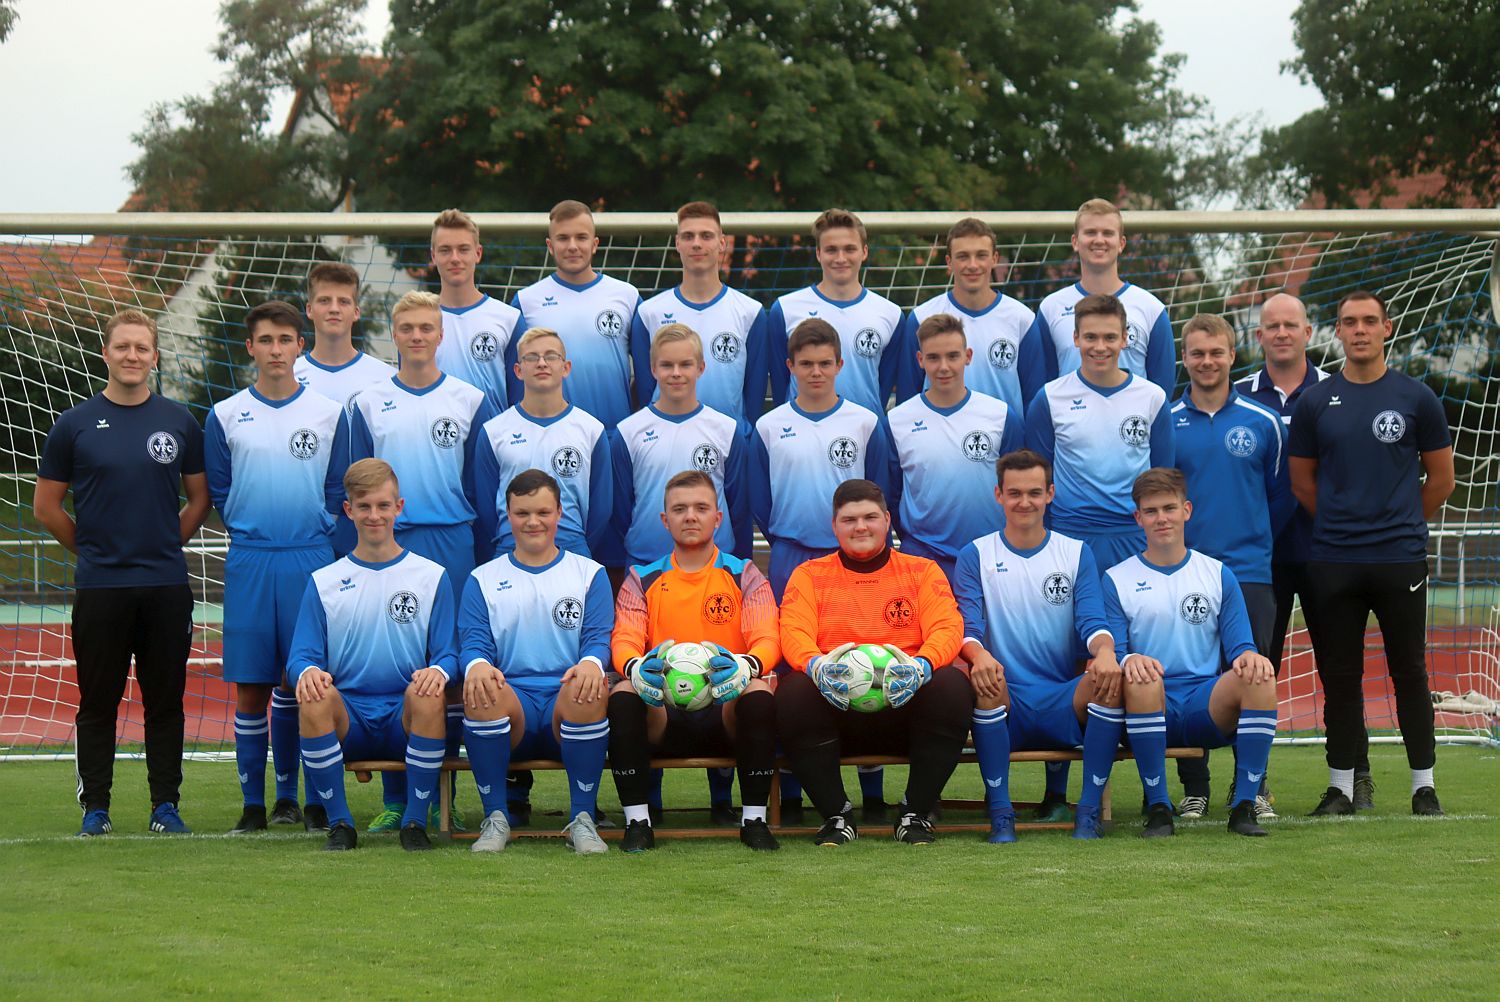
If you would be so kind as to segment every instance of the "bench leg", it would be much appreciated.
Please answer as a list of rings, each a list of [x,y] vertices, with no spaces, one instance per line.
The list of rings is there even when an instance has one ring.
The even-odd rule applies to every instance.
[[[1100,817],[1102,823],[1112,823],[1112,806],[1111,793],[1112,781],[1106,784],[1102,792]]]
[[[451,816],[455,773],[441,772],[439,776],[440,796],[440,833],[446,836],[451,834]]]

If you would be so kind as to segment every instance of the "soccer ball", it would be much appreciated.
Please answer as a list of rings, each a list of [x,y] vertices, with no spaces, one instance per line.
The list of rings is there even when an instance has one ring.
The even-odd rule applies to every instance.
[[[896,659],[883,646],[872,644],[862,644],[845,654],[844,663],[852,670],[849,685],[850,709],[864,713],[875,713],[888,708],[883,682],[886,669]]]
[[[664,658],[666,667],[664,693],[674,706],[687,711],[694,711],[706,708],[712,703],[712,691],[709,683],[711,650],[698,643],[682,643],[670,647]]]

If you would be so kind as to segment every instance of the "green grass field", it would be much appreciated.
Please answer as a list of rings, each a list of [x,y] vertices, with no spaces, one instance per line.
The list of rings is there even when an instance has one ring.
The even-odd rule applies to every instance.
[[[499,857],[475,857],[460,845],[410,857],[388,836],[365,836],[358,853],[320,854],[321,837],[301,834],[227,838],[239,800],[230,765],[189,763],[182,813],[202,835],[174,838],[146,834],[144,766],[132,761],[117,768],[113,836],[79,841],[71,763],[0,764],[0,915],[0,995],[10,998],[337,997],[394,998],[658,996],[668,998],[995,998],[1003,995],[1168,997],[1236,995],[1492,997],[1500,970],[1500,782],[1500,750],[1443,747],[1437,771],[1447,819],[1412,819],[1402,749],[1377,745],[1373,750],[1379,812],[1354,819],[1312,822],[1302,818],[1327,781],[1320,748],[1276,748],[1271,769],[1283,816],[1267,840],[1231,838],[1218,802],[1208,820],[1182,824],[1177,839],[1145,844],[1135,837],[1139,784],[1129,763],[1116,773],[1117,831],[1100,843],[1080,844],[1057,832],[1023,833],[1019,845],[992,848],[971,835],[948,835],[926,850],[897,846],[884,827],[841,849],[817,849],[798,836],[775,855],[753,855],[730,839],[667,843],[643,857],[574,858],[557,840],[521,840]],[[702,775],[670,774],[668,804],[705,801]],[[375,810],[378,787],[349,782],[356,814],[365,820]],[[559,776],[538,778],[537,810],[562,806]],[[978,795],[978,776],[966,766],[950,786],[949,795]],[[1040,791],[1040,767],[1018,767],[1016,785],[1022,795]],[[1223,789],[1230,757],[1215,756],[1216,792]],[[477,795],[465,784],[459,802],[473,814]],[[899,791],[900,769],[887,775],[888,797]]]

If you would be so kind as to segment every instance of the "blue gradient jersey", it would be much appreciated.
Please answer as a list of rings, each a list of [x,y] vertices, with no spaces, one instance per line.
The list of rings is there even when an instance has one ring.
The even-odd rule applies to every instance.
[[[717,296],[707,303],[695,303],[683,297],[680,287],[659,293],[643,303],[636,313],[631,350],[645,355],[635,359],[638,400],[655,402],[659,393],[650,370],[649,350],[653,333],[668,323],[683,323],[700,335],[706,367],[696,386],[698,398],[705,405],[750,425],[763,413],[767,392],[767,312],[759,303],[739,291],[723,286]]]
[[[965,623],[965,642],[976,640],[1000,663],[1011,684],[1069,681],[1079,674],[1079,649],[1085,651],[1096,636],[1111,633],[1105,614],[1098,569],[1090,548],[1078,540],[1050,531],[1040,546],[1029,550],[1015,550],[998,530],[975,540],[960,551],[955,572],[955,595]]]
[[[973,312],[958,304],[950,291],[916,306],[907,317],[899,343],[896,400],[907,400],[928,387],[927,377],[916,361],[921,347],[916,336],[919,325],[931,315],[948,314],[961,320],[973,358],[965,373],[965,383],[970,389],[1004,401],[1017,415],[1024,414],[1026,405],[1046,381],[1043,339],[1032,332],[1035,314],[1022,303],[996,290],[995,302],[983,310]]]
[[[1289,394],[1283,393],[1275,384],[1264,368],[1233,384],[1235,391],[1279,415],[1289,445],[1292,415],[1296,402],[1306,389],[1327,378],[1327,374],[1308,363],[1302,383]],[[1294,510],[1290,519],[1274,540],[1272,563],[1304,563],[1308,561],[1312,531],[1312,516],[1294,501]]]
[[[892,451],[887,427],[877,413],[841,397],[834,407],[819,413],[806,412],[792,400],[775,408],[757,421],[752,439],[751,505],[755,518],[769,542],[790,541],[807,548],[833,549],[838,545],[831,528],[832,494],[847,479],[871,479],[889,496]]]
[[[210,495],[234,544],[266,549],[289,548],[328,543],[344,497],[342,479],[349,462],[349,423],[341,404],[301,386],[289,399],[271,401],[250,387],[215,405],[207,418],[205,434],[205,464]]]
[[[1021,414],[999,399],[970,391],[958,405],[946,408],[935,407],[922,392],[889,411],[888,422],[895,449],[898,474],[893,475],[892,507],[896,512],[904,552],[952,561],[966,544],[1003,526],[1003,512],[993,499],[996,459],[1022,446]]]
[[[292,369],[299,384],[349,409],[352,397],[365,388],[384,382],[395,376],[397,369],[385,362],[361,351],[349,362],[336,366],[326,366],[306,354],[299,355]]]
[[[1105,610],[1121,661],[1128,654],[1142,654],[1162,663],[1165,683],[1217,677],[1221,666],[1255,649],[1243,597],[1233,573],[1218,560],[1190,549],[1182,561],[1169,567],[1156,567],[1138,554],[1108,569],[1103,576]]]
[[[441,307],[442,337],[434,358],[439,369],[481,389],[495,414],[509,406],[508,383],[513,378],[511,365],[515,360],[512,340],[521,319],[520,310],[509,304],[483,294],[475,304],[461,308]]]
[[[839,334],[844,365],[835,382],[839,396],[882,414],[895,383],[902,315],[898,305],[866,288],[851,300],[832,300],[820,293],[815,285],[781,296],[771,308],[768,324],[769,342],[769,366],[773,400],[779,404],[796,397],[798,391],[786,365],[788,337],[802,321],[814,317],[828,321]]]
[[[606,570],[601,565],[585,557],[564,550],[548,565],[535,568],[518,563],[510,553],[476,568],[465,585],[458,620],[461,649],[460,663],[466,673],[479,660],[498,667],[509,683],[532,690],[558,691],[563,674],[573,665],[590,660],[603,672],[610,663],[609,643],[614,620],[614,604]]]
[[[440,565],[407,550],[389,562],[374,564],[347,556],[313,572],[305,592],[287,663],[287,673],[293,687],[310,666],[329,672],[338,691],[364,695],[389,695],[403,692],[417,669],[439,667],[451,681],[458,677],[455,604],[447,574]]]
[[[1132,375],[1119,387],[1095,387],[1075,371],[1048,383],[1030,404],[1025,421],[1026,446],[1053,461],[1057,495],[1048,512],[1053,526],[1066,533],[1085,536],[1136,529],[1131,491],[1135,478],[1151,466],[1173,467],[1175,456],[1170,415],[1164,391],[1156,384]]]
[[[514,331],[512,345],[517,344],[525,328],[542,327],[556,331],[563,341],[573,369],[563,385],[567,399],[611,429],[632,412],[631,369],[633,360],[638,367],[641,354],[630,343],[636,312],[642,300],[634,286],[601,274],[585,285],[577,285],[564,281],[554,274],[518,292],[511,303],[523,314],[520,326]],[[519,379],[510,369],[509,398],[519,400],[524,392]],[[636,367],[636,382],[645,384],[651,377]]]
[[[1169,395],[1174,391],[1176,376],[1176,352],[1170,320],[1165,305],[1152,293],[1126,282],[1114,295],[1125,308],[1127,316],[1126,344],[1119,360],[1120,368],[1153,382]],[[1043,352],[1046,378],[1050,380],[1080,367],[1080,355],[1073,341],[1075,328],[1073,310],[1077,303],[1088,294],[1080,284],[1076,283],[1045,297],[1038,310],[1034,330],[1043,344],[1052,349]]]
[[[475,450],[475,498],[480,545],[492,540],[494,554],[514,549],[514,541],[506,510],[505,491],[511,480],[526,469],[538,469],[553,475],[561,490],[561,517],[555,542],[559,547],[588,557],[607,533],[612,512],[612,469],[607,436],[601,422],[572,405],[555,417],[539,418],[528,414],[520,403],[485,423]],[[481,549],[481,561],[489,559],[490,553]]]
[[[473,483],[473,453],[483,423],[493,415],[481,390],[444,373],[434,384],[419,390],[410,389],[395,376],[384,385],[371,388],[355,396],[351,427],[351,461],[373,457],[389,462],[399,478],[405,505],[396,527],[402,529],[414,526],[447,526],[471,523],[475,517]]]

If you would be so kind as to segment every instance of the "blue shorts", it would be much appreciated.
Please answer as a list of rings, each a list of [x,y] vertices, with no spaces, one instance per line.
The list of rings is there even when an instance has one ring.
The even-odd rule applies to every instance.
[[[1220,677],[1203,677],[1167,681],[1165,688],[1168,747],[1218,748],[1233,744],[1233,735],[1224,735],[1214,722],[1209,711],[1211,694]]]
[[[329,544],[299,549],[259,549],[231,543],[224,570],[223,677],[228,683],[281,684],[296,622],[311,572],[334,561]]]
[[[768,580],[771,585],[775,599],[780,602],[791,574],[801,563],[836,552],[836,548],[810,548],[791,540],[777,539],[771,544],[768,571]]]
[[[1038,681],[1025,684],[1007,683],[1011,703],[1008,712],[1008,724],[1012,749],[1020,751],[1064,750],[1079,748],[1083,742],[1083,728],[1077,717],[1073,704],[1074,697],[1082,676],[1066,681]]]
[[[1126,529],[1122,527],[1118,532],[1106,533],[1087,533],[1073,532],[1069,533],[1088,545],[1097,562],[1100,573],[1133,556],[1143,553],[1146,547],[1145,532],[1138,527]]]
[[[408,549],[441,565],[447,572],[455,603],[460,599],[467,580],[475,567],[474,533],[469,522],[456,525],[438,526],[412,526],[396,530],[396,540],[404,549]]]
[[[521,705],[525,718],[525,733],[521,740],[512,750],[512,760],[538,759],[551,760],[562,760],[561,746],[554,732],[553,723],[556,703],[560,692],[560,687],[532,688],[510,683]],[[513,729],[516,722],[512,721]]]
[[[402,722],[404,702],[404,694],[361,695],[341,693],[349,718],[349,728],[341,743],[345,760],[376,759],[404,759],[407,745],[407,735]]]

